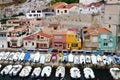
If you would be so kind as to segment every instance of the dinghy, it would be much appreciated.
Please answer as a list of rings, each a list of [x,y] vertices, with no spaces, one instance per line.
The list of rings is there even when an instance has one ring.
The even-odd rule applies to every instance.
[[[40,53],[38,51],[35,55],[33,62],[39,62],[40,58]]]
[[[91,59],[90,56],[86,55],[85,58],[87,59],[85,59],[87,64],[90,64],[91,63]]]
[[[51,54],[50,53],[46,55],[46,62],[50,62],[51,60]]]
[[[47,66],[45,67],[44,67],[41,73],[41,77],[50,77],[52,70],[51,66]]]
[[[68,62],[72,63],[74,59],[74,57],[72,53],[71,52],[68,56]]]
[[[95,77],[93,70],[90,68],[86,67],[87,68],[84,68],[83,72],[84,70],[84,75],[86,79],[94,79]]]
[[[97,58],[93,53],[91,56],[92,64],[95,65],[97,64]]]
[[[65,68],[63,66],[59,66],[56,70],[55,76],[61,78],[63,78],[65,75]]]
[[[1,72],[1,75],[7,75],[12,68],[12,65],[8,65],[4,68],[3,69]]]
[[[80,63],[79,56],[77,55],[75,56],[74,57],[74,64],[79,64]]]
[[[30,72],[31,72],[32,68],[31,66],[25,66],[21,71],[19,74],[20,77],[25,77],[29,76]]]
[[[120,69],[118,68],[110,68],[110,73],[114,79],[119,80],[120,78]]]
[[[16,76],[21,69],[22,69],[22,65],[13,65],[13,66],[9,73],[10,76]]]
[[[80,70],[76,67],[72,67],[70,70],[70,74],[71,78],[77,79],[81,77]]]
[[[31,77],[35,77],[36,78],[37,76],[38,78],[41,72],[41,68],[39,67],[35,68],[34,67],[33,73],[32,71]]]
[[[85,56],[84,55],[80,55],[80,64],[85,64]]]

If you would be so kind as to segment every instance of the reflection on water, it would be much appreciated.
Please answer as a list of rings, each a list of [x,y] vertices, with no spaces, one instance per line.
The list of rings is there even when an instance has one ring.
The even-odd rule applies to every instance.
[[[79,79],[72,79],[70,76],[70,71],[69,73],[70,68],[66,68],[66,73],[65,78],[61,79],[55,77],[55,74],[56,68],[53,68],[52,73],[50,77],[51,78],[43,78],[39,77],[38,79],[34,79],[29,76],[30,77],[25,78],[21,78],[17,76],[15,77],[11,77],[7,75],[8,76],[1,76],[0,74],[0,80],[88,80],[84,78],[83,69],[82,68],[80,69],[81,73],[81,78]],[[96,77],[95,79],[88,79],[91,80],[114,80],[111,76],[109,72],[109,69],[93,69],[94,72]]]

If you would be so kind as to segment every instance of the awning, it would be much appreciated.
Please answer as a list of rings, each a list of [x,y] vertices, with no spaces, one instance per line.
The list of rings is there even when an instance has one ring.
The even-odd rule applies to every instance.
[[[25,55],[23,60],[27,61],[30,57],[30,51],[28,51]]]

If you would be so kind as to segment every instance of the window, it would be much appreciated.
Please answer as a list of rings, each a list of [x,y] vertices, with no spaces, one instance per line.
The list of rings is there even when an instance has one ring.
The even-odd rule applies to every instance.
[[[102,45],[107,46],[108,46],[108,43],[106,42]]]
[[[63,37],[61,35],[57,35],[53,37],[56,39],[61,39]]]
[[[67,10],[64,10],[65,13],[67,13]]]
[[[34,42],[32,42],[32,46],[34,46]]]
[[[35,13],[34,16],[37,16]]]
[[[34,9],[33,11],[30,12],[35,13]]]
[[[41,13],[40,9],[39,11],[38,9],[37,13]]]
[[[56,11],[59,13],[59,10]]]
[[[41,39],[44,39],[44,37],[41,37]]]
[[[111,25],[109,25],[109,28],[111,28]]]
[[[79,44],[76,43],[72,44],[72,47],[78,47],[78,45]]]
[[[111,17],[109,17],[109,20],[111,20]]]
[[[33,14],[29,14],[30,18],[32,15]]]
[[[25,42],[26,47],[27,46],[27,42]]]
[[[48,46],[46,45],[48,44],[44,44],[44,47]]]

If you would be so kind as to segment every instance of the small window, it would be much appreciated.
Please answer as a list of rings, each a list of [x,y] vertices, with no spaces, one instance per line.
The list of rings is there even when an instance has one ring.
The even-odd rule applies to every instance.
[[[109,17],[109,20],[111,20],[111,17]]]
[[[67,10],[64,10],[65,13],[67,13]]]
[[[109,25],[109,28],[111,28],[111,25]]]
[[[37,16],[35,13],[34,16]]]
[[[34,42],[32,42],[32,46],[34,46]]]
[[[44,37],[41,37],[41,39],[44,39]]]
[[[56,11],[59,13],[59,10]]]
[[[30,12],[35,13],[34,9],[33,11]]]
[[[27,42],[25,44],[27,47]]]
[[[104,46],[108,46],[108,42],[107,44],[105,41]]]
[[[41,13],[40,9],[39,11],[38,9],[37,13]]]
[[[30,18],[32,15],[33,14],[29,14]]]

